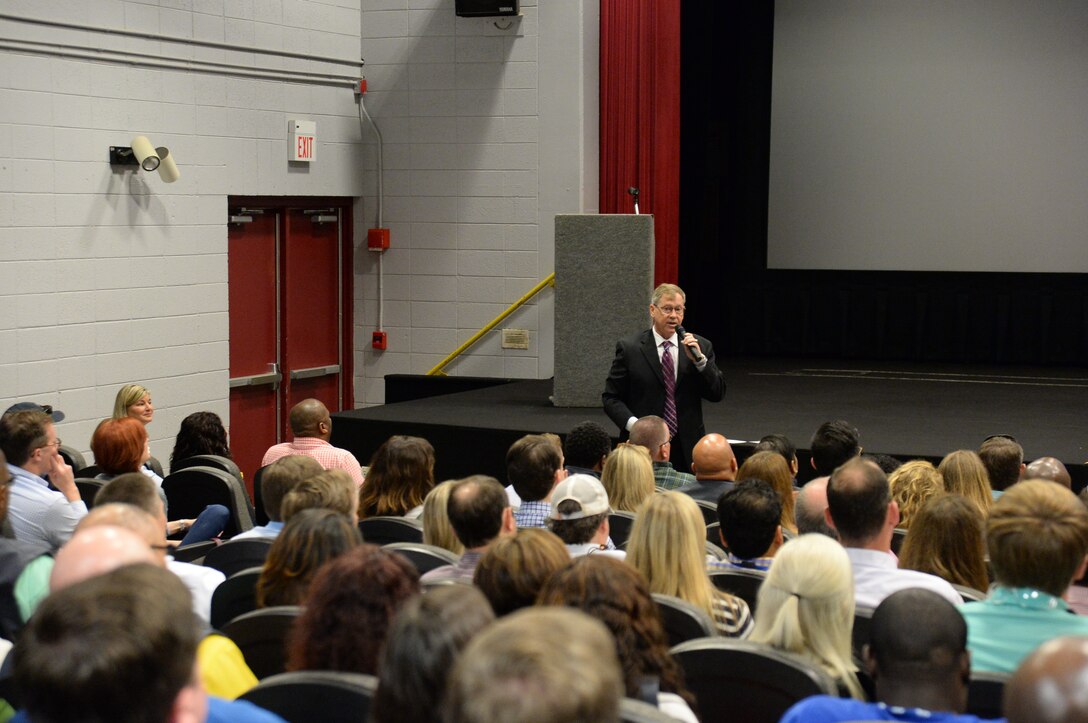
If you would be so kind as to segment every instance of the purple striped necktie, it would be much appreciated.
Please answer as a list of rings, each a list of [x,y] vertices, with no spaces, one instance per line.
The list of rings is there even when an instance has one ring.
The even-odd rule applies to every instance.
[[[661,359],[661,366],[664,380],[665,392],[664,412],[663,416],[671,435],[675,436],[677,429],[677,417],[675,401],[675,386],[676,382],[673,359],[670,350],[672,343],[667,340],[662,343],[663,352]]]

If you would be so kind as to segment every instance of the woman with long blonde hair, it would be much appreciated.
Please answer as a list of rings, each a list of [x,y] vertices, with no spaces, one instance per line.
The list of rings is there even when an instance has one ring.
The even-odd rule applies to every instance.
[[[957,450],[946,455],[937,468],[944,480],[946,491],[966,498],[978,507],[984,518],[988,516],[993,500],[992,488],[986,468],[976,452],[969,450]]]
[[[449,520],[447,512],[447,506],[453,480],[447,480],[435,486],[426,496],[423,503],[423,511],[421,517],[423,528],[423,543],[446,549],[459,555],[464,552],[464,548],[454,532]]]
[[[784,530],[797,531],[794,513],[794,502],[795,498],[790,467],[783,457],[776,452],[762,451],[748,457],[737,472],[736,478],[739,482],[748,479],[759,479],[768,483],[778,494],[782,505],[781,524]]]
[[[640,445],[620,444],[607,457],[603,467],[601,481],[608,495],[609,502],[613,510],[635,512],[644,501],[655,493],[655,481],[651,459],[648,450]]]
[[[731,637],[747,637],[752,627],[752,618],[747,604],[741,599],[715,588],[707,575],[705,550],[706,528],[702,514],[692,497],[680,492],[670,491],[651,496],[639,509],[629,537],[626,560],[646,578],[651,592],[669,595],[682,599],[707,612],[714,621],[719,634]]]
[[[834,678],[856,699],[865,700],[864,693],[856,676],[857,668],[852,659],[852,629],[855,611],[853,578],[849,558],[840,544],[824,535],[814,533],[802,535],[779,549],[758,593],[758,617],[750,639],[807,658]]]
[[[887,477],[893,498],[898,504],[900,515],[899,528],[908,529],[913,519],[924,504],[931,498],[945,493],[945,485],[942,475],[931,463],[925,460],[912,460],[903,464]]]

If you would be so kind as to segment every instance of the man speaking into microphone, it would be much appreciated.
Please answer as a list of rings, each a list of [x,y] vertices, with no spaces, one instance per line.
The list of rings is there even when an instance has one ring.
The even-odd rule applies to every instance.
[[[676,470],[687,472],[691,469],[691,452],[696,442],[705,434],[701,400],[720,401],[726,392],[723,376],[716,364],[712,344],[706,338],[684,331],[683,325],[686,295],[675,284],[661,284],[654,290],[649,308],[652,324],[651,328],[618,341],[615,355],[602,397],[604,411],[621,430],[621,439],[626,439],[631,426],[642,416],[657,415],[665,420],[672,438],[671,461]]]

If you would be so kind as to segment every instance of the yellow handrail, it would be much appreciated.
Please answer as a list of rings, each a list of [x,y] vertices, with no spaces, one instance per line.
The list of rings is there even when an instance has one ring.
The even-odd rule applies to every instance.
[[[550,286],[554,287],[555,281],[555,273],[553,272],[516,301],[501,314],[481,329],[452,352],[433,368],[427,372],[428,377],[444,374],[442,369],[482,337],[546,287]]]

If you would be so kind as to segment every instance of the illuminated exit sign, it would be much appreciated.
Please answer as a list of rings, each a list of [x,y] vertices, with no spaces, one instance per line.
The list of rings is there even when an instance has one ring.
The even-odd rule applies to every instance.
[[[310,162],[315,160],[316,144],[316,122],[303,120],[289,120],[289,161]]]

